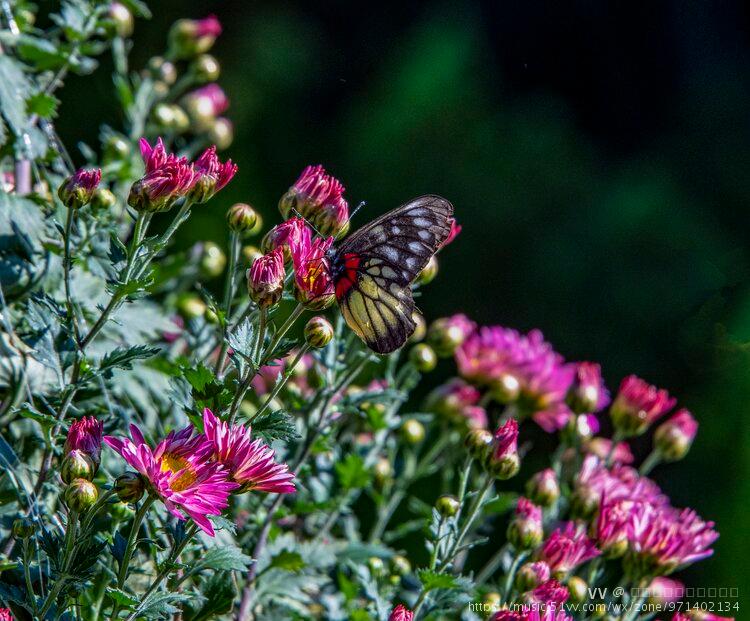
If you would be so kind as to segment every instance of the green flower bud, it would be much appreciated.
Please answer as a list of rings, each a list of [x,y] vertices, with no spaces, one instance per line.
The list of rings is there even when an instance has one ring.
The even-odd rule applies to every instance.
[[[133,15],[127,6],[119,2],[112,2],[109,7],[108,18],[111,24],[115,34],[119,37],[124,38],[131,36],[134,30],[134,20]]]
[[[173,63],[164,59],[163,57],[155,56],[150,59],[148,63],[148,69],[154,80],[159,81],[167,85],[171,85],[175,83],[177,79],[177,69]]]
[[[12,534],[16,539],[23,540],[30,538],[35,533],[35,529],[32,521],[26,518],[17,518],[12,525]]]
[[[115,206],[117,201],[115,195],[107,188],[98,187],[94,192],[92,197],[91,204],[94,209],[108,210]]]
[[[70,510],[80,513],[86,510],[95,504],[98,499],[98,489],[93,483],[85,479],[79,478],[72,481],[64,491],[64,502]]]
[[[208,241],[203,244],[200,262],[201,271],[207,276],[212,277],[216,277],[222,274],[226,265],[226,256],[222,249],[215,243]]]
[[[66,178],[59,187],[58,192],[58,196],[65,206],[72,209],[77,209],[87,204],[91,201],[94,191],[97,187],[101,179],[101,169],[79,169],[73,174]]]
[[[225,150],[233,143],[234,133],[232,122],[223,117],[220,117],[215,119],[208,131],[208,136],[209,142],[215,144],[218,150]]]
[[[407,575],[411,572],[411,565],[407,558],[400,555],[396,555],[391,558],[390,564],[392,573],[398,576],[402,576]]]
[[[304,336],[307,343],[313,348],[321,348],[326,346],[333,339],[334,333],[334,329],[330,322],[323,317],[315,316],[308,321],[304,329]]]
[[[435,507],[441,516],[446,517],[452,517],[456,515],[460,507],[460,503],[457,498],[451,495],[442,495],[436,500]]]
[[[421,285],[426,285],[433,281],[438,273],[438,262],[436,256],[433,255],[417,277],[416,282]]]
[[[195,294],[187,293],[180,296],[177,303],[177,310],[187,319],[191,319],[204,316],[207,310],[207,306],[200,297]]]
[[[409,418],[404,421],[401,427],[401,435],[408,444],[414,445],[422,442],[425,436],[425,429],[423,424],[415,418]]]
[[[431,372],[437,365],[437,357],[433,349],[427,344],[422,343],[414,346],[411,351],[409,356],[411,361],[417,369],[422,372]]]
[[[139,473],[133,472],[125,472],[116,479],[113,489],[117,495],[120,501],[127,503],[137,503],[142,497],[145,490],[145,480]]]
[[[482,462],[488,458],[491,448],[493,437],[492,433],[485,429],[478,428],[470,430],[465,439],[464,444],[468,450],[470,455],[475,459]]]
[[[81,479],[92,480],[96,473],[97,468],[91,457],[87,454],[80,450],[74,449],[69,452],[63,460],[60,471],[61,478],[64,482],[69,484],[75,479]]]
[[[368,566],[372,575],[376,577],[383,575],[385,568],[384,562],[381,558],[377,557],[370,557],[368,560]]]
[[[385,458],[380,458],[374,466],[374,477],[375,483],[378,488],[383,488],[392,476],[393,472],[391,464],[389,460]]]
[[[556,503],[560,496],[560,487],[554,470],[550,469],[546,469],[535,474],[527,483],[526,489],[527,495],[532,502],[543,507],[551,507]]]
[[[130,152],[130,143],[123,137],[117,135],[113,135],[108,137],[104,145],[104,157],[105,161],[119,160],[128,156]]]
[[[510,374],[504,374],[490,385],[490,391],[494,399],[503,404],[507,404],[515,402],[518,398],[520,394],[520,384],[518,379],[514,376]]]
[[[249,204],[243,203],[236,203],[229,208],[226,215],[227,221],[231,230],[236,232],[245,233],[252,230],[256,225],[258,217],[256,212]]]
[[[193,61],[191,68],[192,72],[196,79],[198,81],[202,83],[215,82],[220,77],[220,64],[214,56],[207,54],[202,54]]]

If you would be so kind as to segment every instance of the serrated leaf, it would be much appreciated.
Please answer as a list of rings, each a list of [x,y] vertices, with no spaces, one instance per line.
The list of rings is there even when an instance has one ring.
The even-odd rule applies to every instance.
[[[428,592],[437,589],[453,589],[458,587],[459,585],[455,577],[450,574],[439,573],[428,569],[417,570],[417,575],[423,587],[424,591]]]
[[[119,589],[112,587],[107,587],[106,591],[106,595],[122,607],[130,609],[134,608],[139,603],[139,599],[132,596]]]
[[[243,553],[240,548],[230,545],[225,546],[208,548],[198,561],[196,567],[200,569],[210,569],[230,571],[243,571],[247,569],[253,561],[251,557]]]
[[[57,98],[50,94],[40,92],[31,96],[27,101],[27,110],[29,114],[32,114],[44,119],[51,119],[57,117],[57,108],[61,102]]]
[[[257,333],[251,319],[249,318],[244,321],[232,331],[228,338],[229,346],[234,350],[235,354],[238,354],[256,366],[258,361],[255,359],[254,352],[257,340]]]
[[[299,437],[296,431],[293,419],[290,415],[283,410],[278,409],[272,412],[265,412],[252,419],[252,431],[263,438],[265,442],[269,444],[276,440],[280,440],[284,442],[288,442]]]
[[[138,618],[155,619],[165,619],[179,611],[179,609],[176,604],[187,601],[191,598],[184,593],[154,592],[143,603],[138,613]]]
[[[137,345],[130,347],[119,347],[107,353],[102,359],[98,368],[94,373],[103,375],[114,369],[131,369],[133,361],[146,359],[151,357],[159,352],[159,348],[145,345]]]
[[[370,474],[364,463],[363,459],[359,455],[353,454],[348,454],[344,460],[335,464],[335,468],[340,485],[345,489],[352,489],[364,487],[370,481]]]
[[[217,618],[221,615],[231,611],[236,593],[231,575],[225,572],[217,572],[201,585],[203,598],[200,607],[191,606],[186,608],[183,615],[184,621],[204,621]]]
[[[26,100],[31,91],[31,85],[20,64],[7,55],[0,55],[0,111],[18,137],[27,130]]]
[[[283,550],[273,557],[267,569],[276,568],[295,573],[300,571],[305,568],[306,564],[301,555],[297,552],[287,550]]]

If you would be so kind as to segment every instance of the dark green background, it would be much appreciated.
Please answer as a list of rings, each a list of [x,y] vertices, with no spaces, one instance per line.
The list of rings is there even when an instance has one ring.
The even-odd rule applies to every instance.
[[[481,322],[497,322],[524,329],[539,327],[568,358],[600,360],[611,388],[630,371],[672,390],[702,423],[696,446],[684,463],[660,468],[654,476],[679,505],[690,505],[719,523],[718,555],[688,573],[694,586],[747,586],[748,478],[748,335],[750,328],[748,209],[750,202],[750,15],[741,2],[403,2],[363,6],[348,2],[152,2],[155,19],[137,26],[135,58],[143,61],[162,50],[163,37],[174,18],[217,13],[226,30],[214,51],[224,65],[221,83],[230,95],[237,140],[228,153],[241,168],[232,185],[191,221],[180,243],[200,238],[226,239],[223,212],[236,199],[253,203],[270,223],[277,219],[276,202],[306,163],[322,163],[346,184],[349,203],[367,202],[354,227],[420,193],[439,193],[452,200],[465,232],[441,257],[441,274],[419,302],[428,317],[463,310]],[[102,112],[117,123],[107,66],[95,81],[72,78],[64,90],[60,131],[69,145],[79,138],[95,143]]]

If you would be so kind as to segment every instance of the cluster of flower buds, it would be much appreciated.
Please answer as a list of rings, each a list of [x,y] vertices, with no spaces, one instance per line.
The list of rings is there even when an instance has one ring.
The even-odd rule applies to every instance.
[[[60,186],[58,190],[58,196],[64,205],[71,209],[78,209],[90,203],[101,180],[101,169],[79,169],[73,174],[66,178]]]
[[[84,417],[73,422],[69,429],[63,451],[64,456],[60,469],[60,477],[67,485],[63,496],[66,504],[71,511],[81,512],[93,505],[99,496],[97,486],[92,482],[98,470],[101,460],[101,450],[103,427],[101,422],[92,417]]]
[[[177,20],[169,32],[170,57],[181,59],[190,58],[210,50],[221,33],[222,29],[220,22],[215,16],[211,15],[205,18],[196,20],[188,19]]]

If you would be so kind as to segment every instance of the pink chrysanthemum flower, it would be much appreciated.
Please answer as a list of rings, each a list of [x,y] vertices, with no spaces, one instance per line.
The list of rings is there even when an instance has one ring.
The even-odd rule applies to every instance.
[[[553,608],[559,608],[569,597],[569,592],[567,588],[554,579],[550,579],[536,587],[531,593],[530,599],[533,604],[541,604],[545,609],[548,605]]]
[[[285,260],[290,261],[292,258],[293,254],[302,254],[308,250],[312,241],[312,234],[311,230],[303,218],[297,217],[293,217],[280,224],[273,227],[264,237],[261,243],[261,249],[266,252],[281,247],[284,251]]]
[[[279,203],[279,209],[285,220],[291,216],[299,215],[311,222],[314,227],[324,236],[332,235],[337,236],[345,233],[349,226],[349,211],[348,204],[343,195],[345,188],[339,180],[327,174],[321,165],[306,167],[292,187],[284,194]]]
[[[131,439],[106,436],[103,441],[120,454],[126,462],[145,478],[151,494],[159,498],[177,519],[185,520],[187,514],[206,533],[213,537],[214,531],[208,516],[218,515],[227,507],[229,494],[240,486],[228,479],[228,474],[223,465],[212,460],[214,448],[203,434],[194,434],[194,428],[189,426],[180,431],[173,431],[153,449],[149,447],[137,426],[130,425]]]
[[[556,529],[544,543],[538,553],[538,559],[546,562],[555,576],[565,576],[581,564],[601,554],[594,543],[586,534],[585,527],[574,522],[568,522],[561,528]]]
[[[634,510],[637,500],[623,499],[612,502],[603,501],[599,510],[595,526],[595,534],[597,545],[608,558],[616,558],[622,556],[627,550],[631,527],[631,515]]]
[[[459,378],[454,378],[431,392],[425,402],[425,408],[434,412],[454,424],[461,426],[467,426],[471,428],[486,428],[488,420],[485,409],[478,405],[482,394],[474,387]]]
[[[14,619],[10,610],[11,609],[5,608],[0,608],[0,621],[14,621]]]
[[[237,172],[238,168],[230,159],[222,163],[216,155],[216,146],[211,146],[203,152],[194,164],[197,180],[190,194],[190,199],[199,203],[205,203],[228,184]]]
[[[618,393],[611,407],[610,414],[614,425],[621,433],[632,436],[642,434],[657,420],[666,414],[676,404],[676,399],[672,398],[667,391],[651,385],[633,374],[623,379]]]
[[[230,478],[241,487],[241,492],[254,491],[262,491],[274,493],[295,493],[294,476],[286,464],[277,464],[274,460],[275,453],[259,439],[253,440],[250,427],[229,424],[218,419],[207,407],[203,412],[204,432],[213,449],[215,458],[228,470]]]
[[[609,393],[603,381],[600,365],[592,362],[580,362],[575,364],[575,371],[574,378],[567,395],[567,403],[575,413],[590,413],[599,411],[606,407],[610,401]]]
[[[100,462],[103,427],[103,423],[99,421],[93,416],[84,417],[71,423],[67,436],[63,451],[65,455],[74,450],[80,450],[89,456],[98,467]]]
[[[414,617],[414,613],[406,608],[403,604],[398,604],[393,610],[389,616],[388,621],[412,621]]]
[[[246,273],[247,284],[250,297],[260,308],[268,308],[279,302],[283,293],[285,274],[283,252],[281,248],[276,249],[255,259],[253,263]]]
[[[170,209],[178,199],[185,197],[192,189],[197,179],[197,175],[193,167],[186,158],[179,158],[173,154],[167,154],[162,139],[158,139],[153,148],[146,139],[142,138],[140,142],[141,153],[146,167],[145,175],[132,185],[128,199],[128,205],[139,211],[165,211]]]
[[[295,298],[309,310],[321,310],[331,305],[335,301],[334,285],[331,276],[329,261],[327,254],[334,241],[332,237],[324,238],[317,237],[308,244],[304,238],[296,247],[290,246],[295,275]]]
[[[72,208],[78,208],[89,203],[91,201],[94,191],[98,186],[101,180],[101,169],[78,169],[75,173],[67,178],[58,189],[58,196],[65,206]]]
[[[666,505],[655,505],[640,503],[635,506],[631,516],[630,549],[626,557],[625,567],[628,574],[639,578],[667,574],[712,555],[713,551],[710,547],[718,537],[713,522],[705,522],[691,509],[678,510]]]

